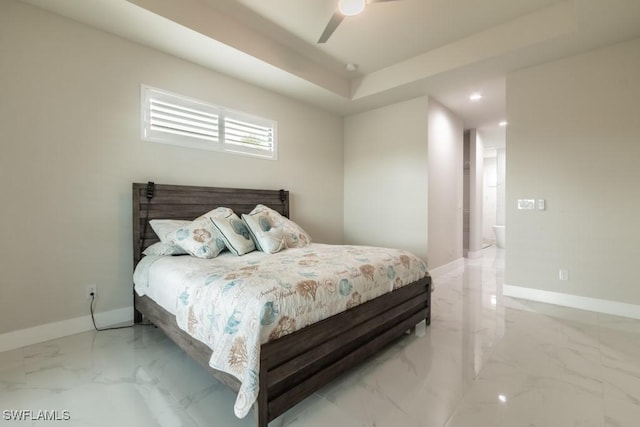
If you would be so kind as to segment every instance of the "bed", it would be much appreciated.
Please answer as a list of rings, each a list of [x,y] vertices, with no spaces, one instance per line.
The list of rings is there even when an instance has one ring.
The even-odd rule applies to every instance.
[[[430,322],[431,279],[425,271],[423,277],[353,307],[283,336],[276,337],[260,345],[258,369],[256,373],[257,397],[253,405],[256,427],[267,427],[268,423],[340,375],[399,338],[422,321]],[[289,192],[282,190],[258,190],[168,185],[155,185],[152,190],[148,184],[133,183],[133,244],[134,266],[141,262],[143,250],[159,240],[148,224],[153,219],[191,220],[212,209],[221,206],[228,207],[238,214],[248,214],[258,204],[269,206],[285,217],[289,217]],[[238,393],[243,385],[235,375],[211,368],[209,364],[213,351],[203,342],[194,338],[178,326],[179,317],[146,295],[140,295],[134,290],[135,321],[140,323],[143,319],[154,324],[217,379]]]

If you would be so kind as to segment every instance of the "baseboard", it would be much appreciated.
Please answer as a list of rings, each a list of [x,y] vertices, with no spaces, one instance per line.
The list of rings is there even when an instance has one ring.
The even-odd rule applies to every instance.
[[[0,352],[11,350],[83,332],[94,329],[90,315],[70,319],[51,323],[11,332],[0,334]],[[95,314],[95,320],[99,327],[105,327],[122,323],[133,321],[133,306],[120,309]]]
[[[475,259],[482,258],[483,254],[482,249],[481,250],[475,251],[468,251],[466,255],[466,258],[471,259]]]
[[[443,275],[457,270],[464,267],[465,263],[464,258],[460,258],[444,265],[431,269],[429,269],[429,274],[433,277]]]
[[[503,285],[503,295],[506,296],[541,302],[568,307],[628,318],[640,319],[640,305],[631,304],[574,295],[535,289],[509,285]]]

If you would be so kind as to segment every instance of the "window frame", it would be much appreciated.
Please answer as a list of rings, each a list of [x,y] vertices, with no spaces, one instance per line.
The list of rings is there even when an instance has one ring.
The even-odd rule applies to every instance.
[[[145,141],[197,149],[235,154],[270,160],[277,160],[278,149],[277,138],[277,121],[235,110],[147,85],[141,84],[141,139]],[[152,124],[152,99],[157,100],[156,104],[163,102],[168,102],[180,109],[187,109],[195,111],[195,115],[215,117],[215,127],[210,128],[203,126],[206,132],[212,133],[209,137],[199,137],[192,135],[178,133],[178,126],[172,131],[166,131],[160,130]],[[255,127],[257,133],[270,135],[271,149],[231,141],[231,132],[227,141],[227,128],[232,129],[229,125],[228,120],[234,121],[241,129]],[[234,136],[238,137],[238,130]]]

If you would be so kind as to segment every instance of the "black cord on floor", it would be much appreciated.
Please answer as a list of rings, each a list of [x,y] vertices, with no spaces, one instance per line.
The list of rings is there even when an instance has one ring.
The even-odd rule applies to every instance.
[[[98,328],[95,321],[94,314],[94,308],[93,308],[95,300],[95,295],[91,292],[90,312],[93,325],[96,331],[102,331],[122,329],[131,328],[135,326],[156,326],[151,323],[135,323],[131,325],[113,327],[103,328]]]

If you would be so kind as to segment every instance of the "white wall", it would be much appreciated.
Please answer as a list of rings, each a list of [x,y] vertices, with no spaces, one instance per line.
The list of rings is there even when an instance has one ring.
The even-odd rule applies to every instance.
[[[0,127],[2,131],[0,165],[1,234],[0,265],[0,333],[87,315],[86,284],[98,284],[98,312],[128,307],[132,305],[131,183],[152,180],[158,183],[280,189],[291,190],[292,216],[319,242],[342,243],[343,215],[343,122],[342,118],[161,53],[12,0],[0,1]],[[278,121],[279,141],[279,161],[272,161],[142,142],[139,137],[139,94],[141,82]]]
[[[463,125],[461,120],[433,98],[422,97],[351,116],[345,119],[344,183],[344,236],[346,243],[397,247],[409,250],[426,259],[430,270],[461,259],[463,248]]]
[[[463,254],[463,140],[463,121],[431,97],[428,104],[428,169],[429,173],[428,202],[429,207],[428,228],[429,241],[428,254],[429,267],[434,268],[442,266],[462,258]]]
[[[606,301],[636,305],[635,313],[640,316],[640,290],[637,267],[640,237],[640,101],[640,38],[631,41],[513,73],[507,77],[507,109],[509,124],[507,131],[508,162],[507,167],[507,248],[506,281],[507,285]],[[518,198],[547,199],[546,211],[518,211],[515,204]],[[558,281],[559,268],[569,269],[569,281]],[[619,307],[623,305],[602,304],[589,300],[598,306]]]
[[[345,121],[344,154],[344,243],[394,247],[408,250],[423,258],[427,259],[427,122],[428,98],[422,97],[347,117]]]
[[[485,154],[483,161],[483,190],[482,239],[484,243],[489,244],[494,243],[496,239],[492,227],[497,225],[497,161],[496,150],[492,150]]]

